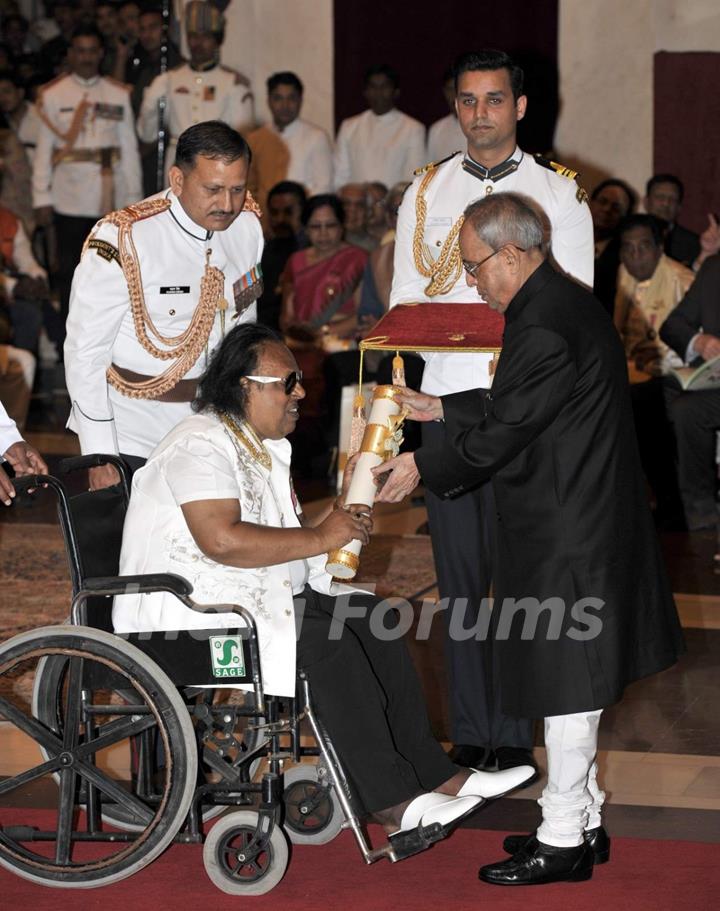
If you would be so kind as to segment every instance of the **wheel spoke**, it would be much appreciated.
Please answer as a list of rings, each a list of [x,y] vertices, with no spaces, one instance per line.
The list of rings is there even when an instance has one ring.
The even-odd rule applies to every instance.
[[[98,735],[94,738],[77,747],[74,752],[78,758],[84,758],[123,740],[134,736],[155,725],[156,719],[151,713],[135,720],[131,717],[121,717],[105,724],[98,728]]]
[[[104,794],[109,797],[116,803],[130,811],[146,826],[150,824],[155,816],[155,812],[134,795],[126,790],[97,767],[84,760],[77,760],[74,770],[82,777],[94,785]]]
[[[54,758],[33,768],[0,782],[0,795],[11,791],[47,774],[57,771],[60,766],[60,762],[58,758]]]
[[[63,745],[63,750],[72,750],[78,744],[82,694],[81,694],[83,663],[83,658],[72,657],[69,662],[68,681],[65,703]]]
[[[57,864],[67,865],[70,860],[72,824],[75,806],[75,789],[76,777],[74,768],[62,768],[60,775],[59,804],[55,858]]]
[[[36,719],[25,714],[19,709],[4,698],[0,696],[0,717],[3,717],[49,752],[56,753],[62,749],[62,743],[56,735]]]

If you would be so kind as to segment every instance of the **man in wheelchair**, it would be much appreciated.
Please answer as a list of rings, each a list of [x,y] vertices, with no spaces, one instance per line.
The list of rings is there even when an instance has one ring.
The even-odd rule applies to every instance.
[[[125,523],[120,564],[120,574],[177,573],[191,582],[197,602],[222,606],[215,614],[193,612],[169,593],[116,596],[113,612],[115,632],[237,627],[237,614],[221,612],[223,604],[240,603],[252,613],[257,625],[265,693],[293,697],[298,670],[308,679],[317,710],[367,815],[381,824],[398,851],[422,829],[439,822],[444,838],[452,825],[488,800],[518,787],[535,774],[529,765],[492,774],[454,766],[432,735],[419,682],[403,640],[380,640],[372,634],[367,618],[377,602],[373,596],[333,582],[325,570],[324,554],[357,538],[367,544],[373,524],[365,506],[332,507],[311,522],[303,515],[290,479],[291,446],[285,437],[294,429],[305,393],[294,356],[274,331],[255,323],[236,327],[222,342],[201,380],[193,415],[182,421],[156,448],[145,467],[136,473]],[[350,619],[339,621],[333,616],[339,599],[351,599]],[[353,469],[345,474],[345,491]]]

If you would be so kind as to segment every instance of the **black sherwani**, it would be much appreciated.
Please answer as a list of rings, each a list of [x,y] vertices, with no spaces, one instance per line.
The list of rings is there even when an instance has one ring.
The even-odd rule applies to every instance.
[[[512,716],[539,717],[595,710],[617,702],[629,682],[671,666],[682,647],[682,635],[644,491],[629,397],[625,356],[611,320],[591,294],[543,263],[507,307],[504,345],[491,392],[483,395],[473,390],[443,397],[447,441],[442,448],[417,450],[416,461],[425,484],[440,496],[455,497],[492,476],[497,504],[499,531],[493,627],[501,665],[502,708]],[[539,599],[545,607],[539,611],[519,599]],[[603,604],[598,610],[582,601],[589,597]]]

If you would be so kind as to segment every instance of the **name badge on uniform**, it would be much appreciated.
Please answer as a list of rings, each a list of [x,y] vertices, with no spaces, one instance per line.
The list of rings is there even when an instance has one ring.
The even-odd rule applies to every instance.
[[[216,88],[215,86],[204,86],[203,91],[203,101],[215,101]]]
[[[116,121],[123,121],[124,109],[122,105],[115,105],[104,103],[95,103],[95,117],[105,119]]]
[[[452,227],[453,222],[451,217],[437,217],[428,216],[425,223],[427,227]]]
[[[161,286],[160,289],[160,295],[171,294],[190,294],[190,286]]]
[[[263,294],[262,267],[258,262],[253,268],[233,283],[233,291],[236,313],[234,318],[242,313],[255,301]]]
[[[71,107],[60,107],[59,109],[59,113],[70,113],[74,111],[75,110],[74,106],[69,106]]]

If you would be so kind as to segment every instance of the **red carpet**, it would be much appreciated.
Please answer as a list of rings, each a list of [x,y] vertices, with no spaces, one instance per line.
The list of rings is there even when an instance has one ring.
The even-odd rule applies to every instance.
[[[419,911],[461,911],[483,907],[519,911],[679,911],[704,911],[717,906],[720,881],[717,845],[685,842],[613,839],[613,861],[596,869],[592,881],[523,888],[492,887],[476,880],[479,865],[501,859],[502,833],[463,829],[429,851],[395,865],[380,861],[370,867],[364,865],[348,831],[326,846],[295,846],[285,878],[272,892],[260,897],[234,898],[218,891],[205,876],[200,847],[175,845],[164,856],[132,878],[96,890],[61,890],[38,887],[0,868],[0,890],[2,908],[32,907],[33,911],[68,911],[76,908],[145,911],[195,911],[209,906],[215,911],[285,909],[292,911]],[[39,820],[39,811],[2,811],[0,817],[4,824]]]

